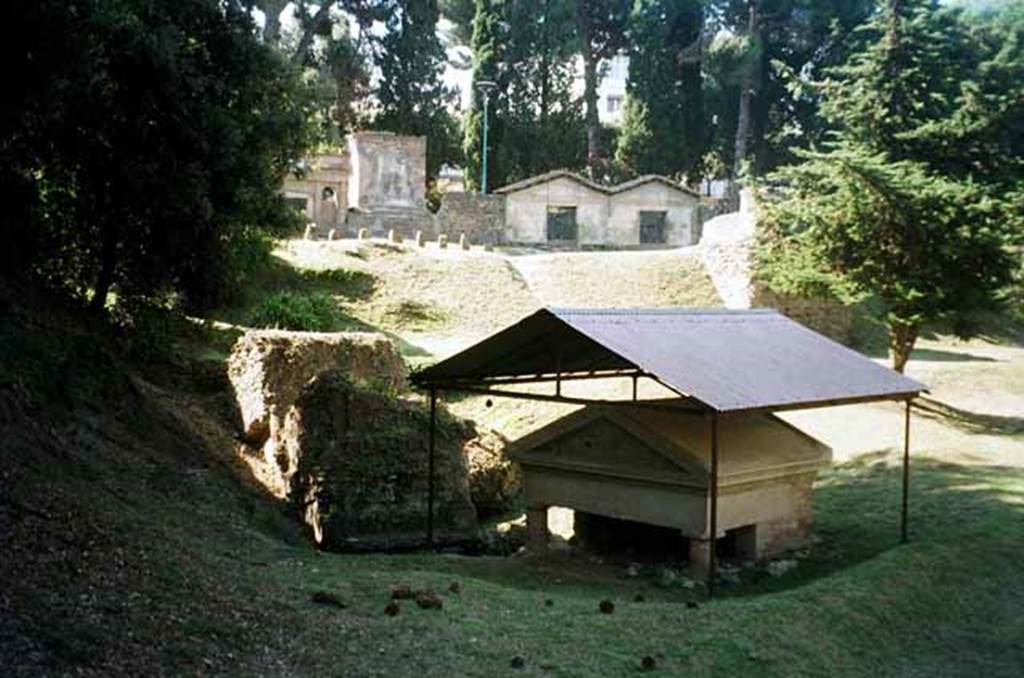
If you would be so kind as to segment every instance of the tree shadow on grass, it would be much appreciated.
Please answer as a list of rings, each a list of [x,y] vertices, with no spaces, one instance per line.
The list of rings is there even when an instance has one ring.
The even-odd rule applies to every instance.
[[[721,587],[723,596],[749,596],[799,587],[874,559],[902,546],[900,542],[900,515],[902,467],[885,462],[886,452],[873,452],[829,469],[817,482],[814,499],[815,520],[813,529],[820,542],[808,550],[796,569],[777,579],[764,573],[738,585]],[[912,461],[909,503],[909,549],[916,543],[942,543],[954,548],[972,535],[1001,530],[1016,530],[1024,540],[1024,469],[1003,466],[966,466],[919,458]]]
[[[952,351],[924,348],[915,348],[911,355],[911,360],[918,360],[932,362],[1001,362],[995,358],[957,351]]]
[[[949,424],[967,432],[994,435],[1024,435],[1024,417],[984,414],[962,409],[931,398],[923,397],[915,400],[915,411],[922,416]]]
[[[743,571],[741,583],[722,583],[716,594],[721,597],[750,597],[802,587],[849,570],[902,548],[913,549],[917,544],[956,550],[979,535],[1003,532],[1002,541],[1024,541],[1024,469],[999,466],[962,466],[923,458],[913,459],[909,507],[910,545],[900,545],[901,468],[886,461],[889,452],[878,450],[824,472],[815,489],[813,532],[821,541],[807,550],[795,569],[776,579],[762,569]],[[459,558],[441,563],[424,554],[421,568],[483,579],[528,593],[554,592],[579,598],[632,596],[639,591],[649,600],[680,601],[702,598],[701,588],[687,589],[678,585],[659,587],[655,576],[627,577],[624,565],[614,559],[599,560],[591,556],[566,556],[550,559],[492,558]]]

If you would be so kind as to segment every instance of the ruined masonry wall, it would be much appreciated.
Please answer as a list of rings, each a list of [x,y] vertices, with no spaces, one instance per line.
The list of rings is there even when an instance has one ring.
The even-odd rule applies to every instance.
[[[436,216],[438,233],[448,234],[450,239],[456,239],[463,233],[472,244],[484,244],[495,245],[504,243],[505,213],[505,197],[498,195],[481,195],[476,193],[458,192],[448,192],[442,198],[441,206]]]
[[[705,223],[700,245],[700,254],[705,267],[726,307],[738,309],[749,308],[773,308],[796,321],[841,343],[848,344],[852,336],[852,309],[830,299],[800,297],[774,292],[755,282],[752,278],[756,219],[749,195],[743,194],[739,211],[718,216]]]

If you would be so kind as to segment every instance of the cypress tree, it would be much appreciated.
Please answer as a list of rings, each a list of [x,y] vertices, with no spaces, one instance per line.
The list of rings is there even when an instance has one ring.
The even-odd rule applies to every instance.
[[[380,110],[374,121],[374,127],[402,134],[427,136],[427,176],[435,178],[442,162],[457,159],[455,123],[449,111],[454,102],[454,92],[444,85],[442,78],[446,60],[445,49],[437,35],[437,26],[440,15],[437,0],[399,0],[390,13],[385,25],[386,29],[377,58],[381,78],[377,93]]]
[[[833,129],[833,140],[821,151],[801,153],[802,162],[774,174],[775,187],[765,206],[767,233],[761,255],[765,280],[784,291],[799,291],[801,282],[836,279],[858,296],[873,298],[876,311],[889,328],[893,367],[902,372],[924,323],[943,321],[960,337],[969,337],[978,330],[979,311],[997,309],[1016,265],[1012,245],[1020,245],[1023,219],[1017,206],[1021,196],[994,185],[980,168],[949,161],[948,153],[957,149],[941,143],[932,132],[972,105],[973,93],[986,78],[988,57],[970,40],[957,13],[941,10],[928,0],[889,0],[861,31],[868,44],[822,84],[822,113]],[[986,122],[1011,137],[1016,121],[997,116]],[[1018,84],[1016,98],[1022,100]]]
[[[699,167],[706,140],[702,93],[700,42],[704,16],[702,3],[697,0],[640,0],[635,7],[631,22],[632,46],[623,123],[616,151],[616,160],[624,174],[651,174],[686,175],[689,180],[699,180]]]
[[[478,190],[481,173],[482,153],[482,99],[476,84],[481,81],[497,82],[498,76],[499,47],[502,42],[500,21],[504,0],[476,0],[472,29],[471,47],[473,55],[471,105],[463,120],[463,149],[466,188]],[[495,139],[501,135],[493,123],[495,116],[491,115],[489,134],[489,152],[495,147]],[[491,176],[500,176],[500,172],[494,172]]]

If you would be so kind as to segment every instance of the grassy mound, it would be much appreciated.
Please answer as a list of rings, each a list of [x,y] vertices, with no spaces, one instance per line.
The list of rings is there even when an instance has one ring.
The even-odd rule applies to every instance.
[[[682,585],[661,586],[655,575],[629,576],[625,563],[570,557],[545,561],[430,554],[356,556],[318,553],[302,538],[284,506],[257,489],[234,454],[237,412],[223,379],[203,378],[188,364],[154,366],[143,374],[109,347],[117,341],[105,328],[69,314],[27,290],[0,290],[0,607],[0,675],[148,675],[155,674],[492,676],[518,669],[521,674],[628,676],[647,656],[664,675],[1019,675],[1024,659],[1024,591],[1020,547],[1024,542],[1024,450],[1019,383],[1024,348],[928,343],[909,369],[935,386],[934,395],[954,410],[933,407],[915,419],[910,544],[897,545],[900,472],[890,445],[898,439],[899,413],[858,407],[814,413],[821,435],[875,435],[889,443],[853,441],[815,488],[815,529],[822,540],[783,578],[752,571],[710,603]],[[423,609],[403,599],[386,614],[393,586],[435,590],[442,608]],[[598,611],[605,599],[614,602],[613,614]],[[527,414],[508,411],[508,422]]]

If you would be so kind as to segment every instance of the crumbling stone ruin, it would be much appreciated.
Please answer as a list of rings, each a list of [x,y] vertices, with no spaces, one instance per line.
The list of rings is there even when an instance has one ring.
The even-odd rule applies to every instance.
[[[756,206],[752,192],[745,190],[740,194],[740,210],[718,216],[706,222],[699,245],[701,258],[726,308],[775,308],[787,316],[841,343],[849,344],[852,337],[853,313],[851,308],[831,299],[802,297],[774,292],[757,280],[755,274],[754,249],[756,237]]]
[[[243,440],[241,455],[259,481],[277,497],[291,501],[319,544],[338,549],[357,550],[404,548],[420,545],[425,541],[427,489],[428,433],[426,404],[408,391],[406,366],[392,341],[380,333],[316,333],[253,329],[237,340],[228,363],[229,378],[236,394]],[[519,471],[503,454],[504,441],[496,434],[479,432],[468,422],[456,419],[440,409],[436,461],[435,536],[439,542],[470,540],[476,535],[476,506],[487,513],[505,509],[519,491]]]
[[[289,496],[313,530],[317,542],[331,548],[347,550],[403,548],[423,543],[428,504],[428,456],[427,413],[422,403],[392,397],[364,386],[353,384],[341,370],[331,370],[318,375],[306,385],[286,418],[283,440],[290,458],[297,460]],[[467,469],[460,445],[468,431],[456,421],[445,416],[437,434],[434,513],[435,537],[440,543],[467,540],[476,536],[476,513],[470,498]]]

